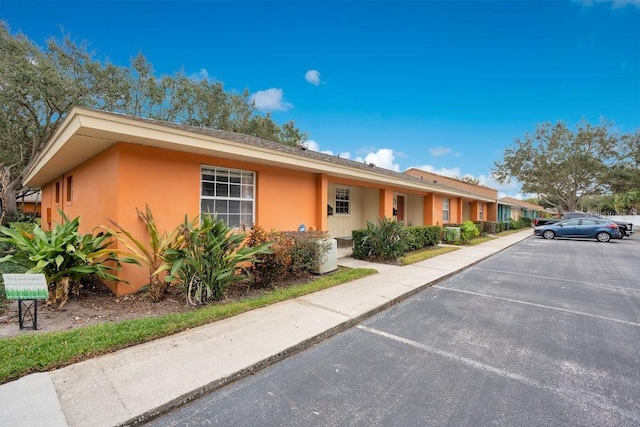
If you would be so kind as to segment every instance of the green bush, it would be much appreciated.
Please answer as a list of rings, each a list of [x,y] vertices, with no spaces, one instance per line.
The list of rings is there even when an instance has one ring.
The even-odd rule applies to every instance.
[[[498,233],[502,232],[506,230],[506,222],[499,222],[497,223],[496,224],[496,232]]]
[[[533,226],[533,220],[532,218],[522,217],[520,220],[523,229],[524,228],[529,228]]]
[[[469,220],[464,222],[460,227],[461,233],[460,239],[462,244],[467,244],[471,239],[480,235],[480,231],[479,231],[477,226],[473,222]]]
[[[166,278],[166,282],[177,282],[181,287],[186,297],[187,302],[192,305],[200,305],[209,301],[221,299],[232,283],[242,280],[246,277],[244,273],[245,265],[254,261],[257,255],[270,252],[270,243],[263,243],[250,247],[244,244],[246,236],[242,233],[237,233],[227,227],[223,221],[211,215],[206,214],[201,216],[200,226],[194,226],[186,221],[182,235],[185,236],[184,245],[178,248],[167,249],[166,255],[167,261],[171,267],[170,272]]]
[[[60,309],[64,306],[67,300],[70,285],[78,282],[82,277],[94,274],[100,278],[112,281],[119,281],[118,277],[111,272],[120,268],[120,262],[133,262],[127,258],[118,259],[118,251],[109,248],[113,237],[110,233],[100,232],[95,235],[91,233],[83,234],[79,233],[79,217],[71,221],[60,211],[63,221],[62,225],[55,223],[51,231],[43,231],[38,225],[34,225],[32,233],[5,227],[0,227],[0,242],[10,243],[15,249],[0,258],[0,262],[10,262],[18,265],[25,269],[27,273],[40,273],[44,274],[48,284],[53,284],[57,289],[48,303],[53,303],[60,299]]]
[[[418,250],[430,246],[435,246],[439,244],[441,240],[442,228],[438,226],[411,226],[406,228],[413,239],[409,242],[409,250],[412,251]]]
[[[358,229],[356,230],[352,230],[353,248],[352,254],[354,258],[359,259],[365,259],[367,256],[367,249],[363,243],[364,238],[367,234],[367,229]]]
[[[515,230],[523,228],[521,221],[515,220],[511,220],[510,223],[510,229]]]
[[[497,226],[495,222],[491,221],[477,221],[473,223],[477,225],[477,227],[480,232],[481,235],[494,234],[496,234]]]
[[[391,218],[382,218],[377,223],[367,222],[367,227],[364,231],[364,235],[357,238],[352,232],[354,239],[354,248],[353,257],[357,256],[361,259],[368,259],[386,261],[395,261],[407,252],[408,252],[413,239],[410,233],[402,224]]]
[[[426,237],[424,227],[418,226],[411,226],[406,228],[408,232],[412,237],[412,238],[409,244],[409,251],[414,251],[422,248],[426,246]]]

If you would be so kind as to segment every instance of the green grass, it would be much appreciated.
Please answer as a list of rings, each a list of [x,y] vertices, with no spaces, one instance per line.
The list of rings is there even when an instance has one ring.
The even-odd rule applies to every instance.
[[[513,230],[509,230],[501,232],[496,235],[501,236],[506,236],[508,235],[517,233],[522,231],[526,229],[524,227],[519,229]],[[532,232],[533,232],[533,227],[528,227],[526,228]]]
[[[479,236],[481,237],[476,237],[470,240],[466,246],[473,246],[478,245],[489,241],[497,239],[495,237],[483,236]]]
[[[449,246],[445,247],[433,247],[427,248],[413,252],[401,258],[401,265],[407,265],[422,261],[431,258],[453,251],[460,249],[459,247],[454,247]]]
[[[172,314],[155,318],[144,318],[111,323],[105,323],[67,331],[23,335],[0,339],[0,384],[16,379],[30,373],[50,370],[71,364],[92,357],[162,337],[262,307],[341,284],[376,273],[374,269],[344,269],[330,275],[320,277],[308,283],[275,290],[256,297],[239,301],[212,305],[192,311]]]

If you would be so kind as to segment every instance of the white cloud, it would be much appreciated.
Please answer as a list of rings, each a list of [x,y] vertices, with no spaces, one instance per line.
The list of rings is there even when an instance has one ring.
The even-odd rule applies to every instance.
[[[373,163],[377,167],[388,169],[395,171],[399,171],[400,169],[399,165],[394,162],[395,156],[393,150],[384,148],[376,151],[368,153],[365,157],[358,157],[354,160],[361,162],[369,164]]]
[[[413,166],[408,169],[414,168],[434,173],[440,175],[451,177],[457,177],[461,176],[461,172],[458,167],[450,168],[441,168],[437,169],[430,165],[421,165],[419,166]]]
[[[191,79],[199,82],[202,81],[207,81],[211,78],[210,77],[207,70],[203,68],[199,70],[199,72],[191,74],[189,77]]]
[[[309,140],[304,142],[303,141],[303,146],[305,146],[308,150],[312,151],[319,152],[326,154],[333,155],[333,152],[330,150],[320,150],[319,144],[315,141],[313,140]]]
[[[317,86],[321,83],[320,76],[320,72],[316,70],[308,70],[305,74],[305,80],[310,83],[316,86]]]
[[[628,5],[633,6],[640,7],[640,0],[573,0],[580,3],[584,6],[591,7],[595,3],[611,3],[613,8],[622,8]]]
[[[451,148],[440,146],[442,147],[439,147],[429,148],[429,153],[433,156],[440,156],[448,154],[452,152]]]
[[[277,111],[285,111],[293,107],[292,104],[284,100],[283,95],[283,90],[276,88],[270,88],[265,90],[256,92],[250,95],[249,99],[254,102],[257,109],[264,112]]]
[[[342,152],[338,154],[338,157],[346,159],[350,159],[351,157],[351,156],[350,152]]]

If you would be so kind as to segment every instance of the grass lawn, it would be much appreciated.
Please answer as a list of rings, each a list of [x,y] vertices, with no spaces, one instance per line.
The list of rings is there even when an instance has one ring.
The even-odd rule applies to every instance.
[[[453,251],[460,249],[459,247],[445,246],[447,247],[431,247],[416,251],[409,254],[401,258],[401,265],[408,265],[425,260],[431,258]]]
[[[331,287],[376,273],[376,269],[342,269],[333,274],[317,278],[311,282],[271,291],[254,298],[227,303],[210,305],[193,311],[173,314],[155,318],[144,318],[111,323],[105,323],[72,330],[37,334],[32,334],[0,339],[0,384],[13,380],[33,372],[46,371],[64,366],[86,359],[189,329],[255,309]]]

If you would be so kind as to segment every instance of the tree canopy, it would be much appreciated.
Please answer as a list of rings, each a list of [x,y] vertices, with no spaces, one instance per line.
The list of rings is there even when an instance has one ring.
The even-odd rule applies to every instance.
[[[296,146],[308,138],[306,133],[300,131],[292,120],[279,126],[269,114],[261,115],[249,98],[248,90],[238,93],[226,90],[221,82],[190,78],[182,71],[169,75],[157,76],[151,63],[141,54],[134,57],[127,68],[98,60],[85,43],[77,43],[67,36],[60,40],[51,38],[43,49],[22,34],[12,35],[6,22],[0,21],[0,204],[3,214],[16,212],[16,196],[25,190],[21,185],[25,173],[40,153],[57,128],[75,105],[149,118],[237,132]]]
[[[599,125],[592,125],[582,120],[573,131],[563,122],[539,124],[533,134],[527,133],[521,138],[515,138],[515,144],[506,148],[502,160],[495,162],[493,173],[498,182],[505,183],[513,179],[522,183],[522,191],[539,195],[544,200],[562,211],[573,211],[579,206],[582,199],[587,196],[615,191],[625,191],[637,188],[640,172],[638,158],[640,132],[622,135],[614,131],[613,124],[603,120]]]

